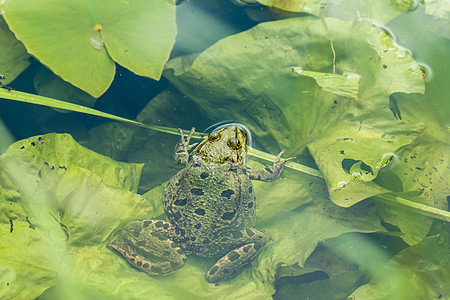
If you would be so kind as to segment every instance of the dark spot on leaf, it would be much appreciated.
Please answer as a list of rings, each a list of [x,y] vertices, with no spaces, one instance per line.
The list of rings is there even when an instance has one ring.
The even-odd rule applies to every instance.
[[[221,196],[225,197],[229,199],[230,199],[233,194],[234,194],[236,193],[232,190],[230,189],[226,189],[228,190],[225,190],[221,192]]]
[[[30,143],[32,144],[30,145],[35,146],[35,143],[33,142]]]
[[[344,154],[343,155],[345,154],[344,150],[340,150],[340,154]]]
[[[23,146],[19,149],[24,149],[26,147]]]
[[[238,259],[240,256],[240,254],[235,251],[233,251],[228,254],[228,258],[230,261],[234,261]]]
[[[13,226],[13,220],[11,219],[9,219],[10,227],[10,233],[12,233],[14,229]]]
[[[179,199],[175,201],[174,204],[178,206],[183,206],[187,204],[187,199]]]
[[[206,179],[209,175],[210,174],[206,172],[202,172],[200,175],[201,180],[202,179]]]
[[[45,165],[49,166],[49,163],[48,162],[44,162]]]
[[[384,64],[383,67],[385,70],[387,67],[387,65]]]
[[[199,188],[194,188],[189,191],[194,195],[195,195],[199,196],[204,195],[203,190]]]
[[[203,215],[201,216],[205,215],[205,210],[201,208],[196,208],[194,212],[198,215]]]
[[[51,170],[55,170],[55,167],[53,166],[49,169]]]

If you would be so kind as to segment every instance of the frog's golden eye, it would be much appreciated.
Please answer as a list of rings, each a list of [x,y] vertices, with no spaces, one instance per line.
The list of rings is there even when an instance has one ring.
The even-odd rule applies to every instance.
[[[209,136],[209,140],[213,141],[219,139],[220,137],[220,133],[215,131],[215,132],[210,133]]]
[[[235,149],[239,149],[243,146],[242,145],[239,139],[235,138],[230,138],[227,143],[230,148]]]

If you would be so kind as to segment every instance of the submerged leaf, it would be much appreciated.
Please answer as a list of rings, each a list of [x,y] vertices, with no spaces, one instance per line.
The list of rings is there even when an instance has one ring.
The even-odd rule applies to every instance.
[[[0,83],[6,85],[13,81],[18,75],[28,67],[30,63],[28,59],[30,55],[26,51],[25,47],[16,39],[14,35],[9,29],[3,18],[0,13],[0,75],[4,75],[4,79],[0,78]]]
[[[374,276],[369,284],[364,285],[351,294],[349,299],[354,300],[365,299],[363,300],[380,299],[446,299],[450,292],[448,281],[450,277],[450,262],[448,225],[445,232],[439,236],[428,237],[419,244],[405,249],[398,254],[381,268]]]

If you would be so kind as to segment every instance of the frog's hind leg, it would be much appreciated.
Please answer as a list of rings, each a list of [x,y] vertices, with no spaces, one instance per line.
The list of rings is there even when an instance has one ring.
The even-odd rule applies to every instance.
[[[264,245],[266,244],[267,240],[264,234],[255,229],[251,228],[245,231],[252,231],[252,238],[253,242],[250,242],[239,247],[229,252],[215,263],[206,274],[206,279],[212,283],[221,281],[226,280],[232,277],[241,270],[241,269],[258,255]]]
[[[131,265],[151,275],[159,275],[169,273],[183,266],[187,258],[180,246],[169,237],[176,236],[175,228],[169,223],[159,220],[147,220],[143,221],[136,221],[128,223],[124,228],[117,239],[107,245],[119,252]]]

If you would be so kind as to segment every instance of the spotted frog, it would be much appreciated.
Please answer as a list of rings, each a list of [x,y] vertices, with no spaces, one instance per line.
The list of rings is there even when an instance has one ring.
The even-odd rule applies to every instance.
[[[127,224],[116,240],[108,245],[120,253],[130,264],[151,275],[165,274],[182,267],[187,259],[186,255],[191,254],[203,257],[215,257],[219,258],[206,274],[206,279],[210,282],[217,282],[231,278],[256,256],[267,241],[265,234],[254,228],[256,203],[254,190],[251,180],[274,181],[279,178],[287,159],[280,159],[284,151],[279,154],[272,166],[262,169],[252,169],[246,166],[247,147],[247,134],[237,126],[232,125],[213,132],[189,156],[189,151],[197,144],[189,145],[194,130],[185,138],[182,130],[180,130],[181,138],[174,150],[174,160],[180,164],[186,164],[186,168],[178,172],[170,181],[165,189],[163,201],[168,221],[158,220],[135,221]]]

